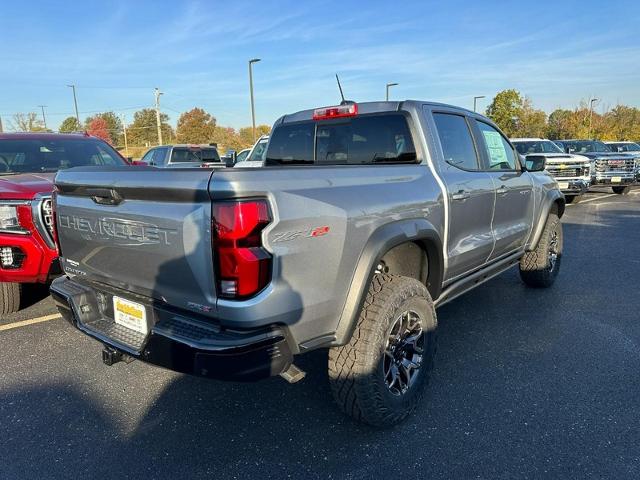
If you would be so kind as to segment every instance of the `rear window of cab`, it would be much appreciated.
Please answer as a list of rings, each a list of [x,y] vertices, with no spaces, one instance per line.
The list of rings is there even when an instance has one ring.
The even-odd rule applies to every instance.
[[[417,163],[417,156],[406,118],[402,113],[391,113],[379,115],[366,115],[326,121],[307,121],[281,125],[275,128],[271,136],[266,156],[266,165],[349,165],[403,163]]]

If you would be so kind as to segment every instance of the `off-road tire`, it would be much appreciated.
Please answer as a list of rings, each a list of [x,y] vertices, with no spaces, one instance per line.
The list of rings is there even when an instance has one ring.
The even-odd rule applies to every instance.
[[[565,195],[565,199],[567,204],[576,204],[580,202],[581,196],[582,195]]]
[[[0,282],[0,315],[5,315],[16,312],[20,309],[21,289],[21,284],[12,282]]]
[[[541,237],[535,250],[526,253],[521,259],[519,265],[519,270],[521,278],[526,285],[536,288],[547,288],[553,285],[559,271],[561,263],[563,248],[563,242],[562,225],[556,212],[551,212],[548,217]],[[552,248],[554,233],[556,236],[556,244],[557,256],[554,264],[550,258],[550,250]]]
[[[626,186],[615,186],[611,188],[615,194],[624,195],[630,194],[629,193],[632,187]]]
[[[376,273],[371,283],[354,332],[348,344],[330,349],[328,366],[330,385],[336,402],[345,413],[359,421],[375,426],[391,426],[400,422],[412,413],[420,402],[431,372],[436,349],[436,330],[437,322],[433,302],[425,286],[417,280],[407,277]],[[403,313],[409,310],[418,314],[424,336],[421,365],[415,375],[415,379],[406,392],[398,396],[393,394],[385,379],[383,368],[385,353],[392,329],[397,320]]]

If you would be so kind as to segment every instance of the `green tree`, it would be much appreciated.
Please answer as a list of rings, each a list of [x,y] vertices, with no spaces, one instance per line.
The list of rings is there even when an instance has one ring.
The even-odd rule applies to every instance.
[[[17,113],[13,115],[10,125],[14,131],[25,132],[42,132],[49,131],[44,127],[44,123],[38,118],[38,114],[34,112],[30,112],[28,113]]]
[[[224,153],[228,150],[233,150],[238,151],[242,149],[242,144],[239,135],[233,128],[229,127],[216,126],[214,130],[213,140],[218,146],[218,150],[220,153]]]
[[[157,145],[158,141],[156,121],[156,113],[154,109],[149,108],[134,112],[133,122],[127,127],[128,141],[131,146],[148,146]],[[173,130],[168,123],[169,118],[168,115],[163,113],[161,116],[161,129],[164,143],[168,143],[172,141],[174,134]]]
[[[81,127],[77,121],[76,117],[70,116],[65,119],[61,124],[59,128],[59,132],[66,133],[77,132],[81,130]]]
[[[604,115],[605,129],[603,133],[603,139],[610,140],[631,140],[636,141],[640,139],[640,109],[623,105],[618,105]]]
[[[495,96],[492,102],[486,110],[486,115],[491,119],[504,131],[507,136],[512,137],[516,136],[519,124],[522,120],[524,102],[522,97],[518,91],[513,89],[508,89],[500,92]]]
[[[516,124],[516,136],[521,137],[534,137],[539,138],[545,136],[547,131],[547,116],[544,111],[533,108],[532,102],[529,98],[525,98],[522,103],[519,120]]]
[[[547,137],[553,140],[575,138],[576,127],[575,116],[573,111],[565,109],[556,109],[549,115],[547,129]]]
[[[182,113],[179,118],[176,131],[177,143],[193,143],[198,144],[211,143],[215,137],[216,127],[216,119],[204,110],[199,108],[193,108],[192,110]]]
[[[99,113],[89,117],[85,121],[85,127],[88,131],[90,125],[96,120],[99,119],[103,120],[106,124],[106,128],[108,132],[112,144],[119,145],[124,145],[123,132],[123,127],[121,119],[112,111],[107,112]]]

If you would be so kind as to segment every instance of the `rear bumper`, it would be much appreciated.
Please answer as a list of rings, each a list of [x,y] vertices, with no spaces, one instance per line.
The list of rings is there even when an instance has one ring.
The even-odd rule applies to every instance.
[[[280,374],[287,369],[293,361],[286,328],[276,325],[260,329],[244,330],[230,330],[215,324],[210,320],[199,318],[190,312],[177,312],[125,292],[116,292],[109,287],[101,290],[77,282],[67,277],[60,277],[51,284],[51,294],[62,316],[79,330],[122,353],[149,363],[183,373],[223,380],[252,381]],[[116,324],[113,320],[112,303],[113,293],[144,304],[147,310],[152,326],[148,335],[143,335]]]

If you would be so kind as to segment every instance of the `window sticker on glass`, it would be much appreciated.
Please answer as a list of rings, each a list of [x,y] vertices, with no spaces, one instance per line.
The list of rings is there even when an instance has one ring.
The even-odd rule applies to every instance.
[[[492,166],[504,163],[509,163],[501,135],[497,132],[483,130],[483,134],[486,142],[490,158],[490,162],[491,166]]]

